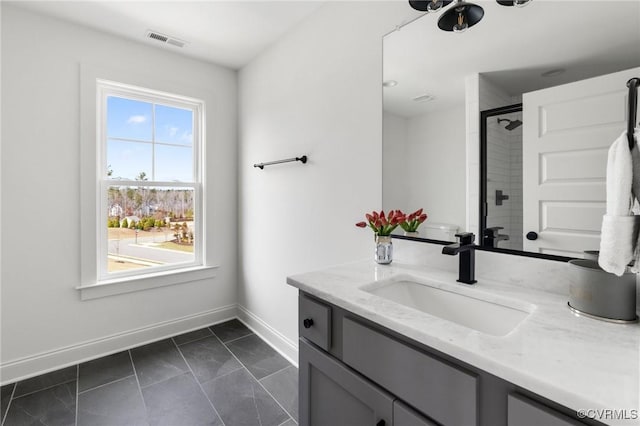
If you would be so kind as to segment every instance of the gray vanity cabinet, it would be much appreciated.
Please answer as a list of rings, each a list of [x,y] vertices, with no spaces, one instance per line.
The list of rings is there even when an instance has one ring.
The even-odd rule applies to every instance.
[[[300,426],[553,426],[602,425],[591,419],[577,419],[576,412],[431,348],[414,341],[343,309],[301,292],[299,299],[299,378]]]

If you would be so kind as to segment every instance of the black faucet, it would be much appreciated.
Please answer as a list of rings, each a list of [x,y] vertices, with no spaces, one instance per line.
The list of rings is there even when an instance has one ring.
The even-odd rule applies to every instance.
[[[483,246],[488,247],[498,247],[499,241],[507,241],[510,239],[509,235],[499,233],[500,230],[504,229],[503,227],[498,226],[492,227],[484,229],[482,235],[483,233]]]
[[[459,279],[456,281],[467,284],[473,284],[477,282],[475,279],[475,249],[476,245],[474,244],[475,236],[473,233],[460,233],[454,235],[460,239],[458,243],[445,246],[442,251],[443,254],[452,255],[459,255]]]

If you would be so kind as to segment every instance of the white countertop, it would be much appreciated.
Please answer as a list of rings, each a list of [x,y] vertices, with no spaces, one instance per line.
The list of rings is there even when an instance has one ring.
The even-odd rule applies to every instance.
[[[561,295],[477,278],[478,284],[468,286],[456,282],[457,273],[395,261],[390,265],[378,265],[372,261],[362,261],[288,277],[287,282],[291,285],[426,345],[572,409],[605,409],[626,410],[627,417],[631,417],[633,412],[640,414],[640,324],[614,324],[575,315],[567,308],[567,298]],[[515,330],[502,337],[490,336],[382,298],[359,289],[364,285],[406,274],[424,280],[430,280],[452,286],[470,295],[489,300],[493,297],[506,298],[535,305],[535,309]],[[640,419],[611,420],[597,419],[608,424],[640,424]]]

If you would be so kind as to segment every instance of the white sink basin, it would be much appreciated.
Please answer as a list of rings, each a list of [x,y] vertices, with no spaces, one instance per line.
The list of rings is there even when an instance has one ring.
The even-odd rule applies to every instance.
[[[446,284],[426,281],[406,276],[402,276],[362,286],[362,290],[403,305],[423,312],[493,336],[504,336],[513,330],[535,309],[534,305],[499,297],[489,296],[485,298],[476,295],[465,294],[465,287],[456,288],[457,284]]]

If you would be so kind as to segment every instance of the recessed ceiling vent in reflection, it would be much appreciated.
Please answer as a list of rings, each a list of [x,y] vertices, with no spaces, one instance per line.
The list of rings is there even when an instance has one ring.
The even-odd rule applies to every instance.
[[[484,10],[481,6],[461,0],[457,0],[452,7],[448,8],[438,20],[438,27],[444,31],[460,33],[465,31],[479,22],[484,17]],[[411,7],[419,11],[430,13],[431,12],[436,12],[453,2],[450,0],[440,0],[418,1],[409,0]],[[534,0],[496,0],[499,5],[506,6],[524,7]]]

